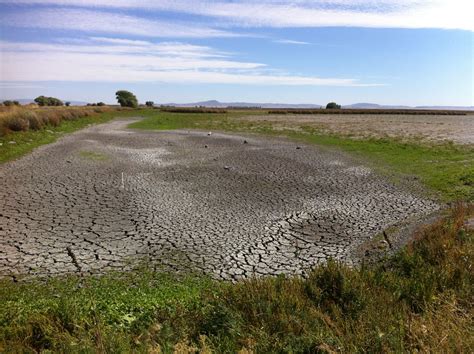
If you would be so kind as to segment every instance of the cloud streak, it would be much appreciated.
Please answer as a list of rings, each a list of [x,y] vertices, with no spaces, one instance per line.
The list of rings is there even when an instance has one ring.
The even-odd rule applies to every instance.
[[[155,44],[150,42],[129,43],[118,38],[93,37],[90,42],[82,45],[57,44],[0,42],[2,77],[3,82],[63,81],[78,82],[153,82],[207,84],[275,85],[304,86],[374,86],[378,84],[366,84],[354,79],[340,78],[323,78],[308,76],[298,76],[287,74],[278,75],[264,64],[258,63],[237,61],[220,52],[208,47],[175,42],[164,42]],[[111,43],[104,45],[94,45],[96,41]]]
[[[204,25],[179,23],[162,20],[151,20],[139,17],[109,12],[80,9],[49,8],[45,9],[27,10],[20,13],[8,14],[0,14],[1,23],[7,26],[27,28],[34,28],[68,30],[72,30],[93,33],[108,33],[123,34],[147,37],[188,38],[235,37],[239,35],[223,30],[212,28]]]
[[[340,26],[380,28],[428,28],[457,29],[474,31],[474,22],[472,18],[474,7],[471,0],[374,0],[370,1],[354,0],[295,0],[291,1],[271,0],[252,1],[248,0],[227,1],[217,0],[202,1],[188,0],[106,0],[100,1],[86,0],[0,0],[0,3],[31,4],[39,4],[93,8],[140,9],[185,13],[215,18],[220,26],[237,27],[305,27]]]

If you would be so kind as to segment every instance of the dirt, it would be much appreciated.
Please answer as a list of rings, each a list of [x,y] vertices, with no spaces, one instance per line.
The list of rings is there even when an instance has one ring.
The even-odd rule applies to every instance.
[[[192,131],[149,132],[126,129],[131,120],[117,120],[66,136],[55,143],[41,147],[23,158],[0,166],[0,277],[52,276],[73,273],[101,274],[111,270],[124,270],[144,262],[164,270],[204,272],[218,279],[237,279],[263,275],[301,274],[315,265],[332,258],[351,264],[356,263],[359,246],[376,236],[408,219],[420,219],[440,208],[436,203],[393,184],[342,152],[294,142],[284,139]]]
[[[350,114],[298,115],[294,114],[280,115],[255,115],[239,118],[240,120],[267,123],[272,123],[273,126],[298,130],[302,127],[309,127],[314,128],[324,133],[333,133],[358,137],[372,137],[381,138],[385,137],[424,140],[428,142],[437,142],[450,141],[460,144],[474,144],[474,112],[473,114],[452,116],[442,115],[396,115],[382,114],[378,115]]]

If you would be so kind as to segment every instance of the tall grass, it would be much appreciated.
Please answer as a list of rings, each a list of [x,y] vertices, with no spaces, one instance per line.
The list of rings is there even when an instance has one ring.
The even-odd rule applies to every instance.
[[[84,117],[88,117],[115,110],[117,108],[107,107],[46,107],[42,108],[22,107],[11,107],[0,111],[0,136],[5,136],[12,132],[37,131],[49,126],[52,127],[57,127],[64,121],[76,120]]]

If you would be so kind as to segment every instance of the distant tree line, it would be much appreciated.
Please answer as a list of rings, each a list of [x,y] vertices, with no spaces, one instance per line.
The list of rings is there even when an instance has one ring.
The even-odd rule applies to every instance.
[[[3,105],[8,107],[13,106],[20,106],[20,105],[19,101],[13,100],[5,100],[4,102],[3,100]]]
[[[103,106],[107,105],[103,102],[99,102],[97,103],[87,103],[86,107],[87,106]]]

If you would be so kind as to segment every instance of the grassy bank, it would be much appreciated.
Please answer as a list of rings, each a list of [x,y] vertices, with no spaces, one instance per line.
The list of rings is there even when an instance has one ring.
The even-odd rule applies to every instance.
[[[402,141],[398,139],[355,139],[348,137],[334,135],[320,134],[317,130],[303,126],[291,129],[280,126],[274,126],[270,122],[260,121],[239,120],[238,118],[253,113],[249,111],[231,111],[220,114],[179,113],[151,111],[140,112],[146,118],[141,121],[131,124],[132,128],[155,130],[160,130],[193,128],[198,129],[249,132],[271,135],[281,135],[305,142],[332,147],[336,147],[357,155],[365,159],[381,172],[388,172],[396,180],[418,180],[432,191],[437,192],[439,197],[446,202],[461,199],[474,201],[474,148],[470,146],[462,146],[449,143],[422,143],[418,141]]]
[[[473,233],[462,226],[466,217],[474,213],[464,205],[458,205],[447,218],[419,232],[414,242],[402,252],[382,265],[353,269],[334,263],[314,269],[306,279],[291,277],[263,278],[231,284],[196,276],[174,276],[141,270],[134,273],[109,275],[99,279],[91,277],[73,277],[42,282],[22,283],[3,282],[0,287],[0,352],[38,352],[44,350],[59,352],[177,352],[181,353],[204,352],[293,352],[298,353],[321,352],[400,352],[404,351],[469,352],[474,345],[472,333],[473,240]]]
[[[7,109],[0,112],[0,163],[8,161],[19,157],[31,151],[35,148],[42,145],[54,142],[58,138],[65,134],[73,132],[92,124],[97,124],[106,122],[119,115],[125,115],[130,114],[134,111],[123,110],[109,107],[61,107],[39,108],[33,109],[24,107]]]

